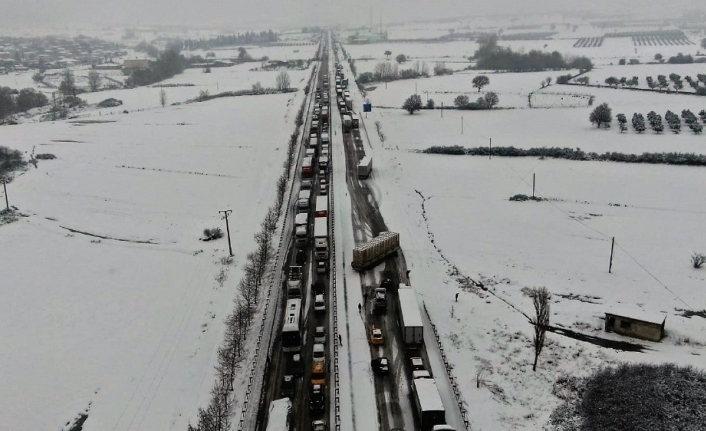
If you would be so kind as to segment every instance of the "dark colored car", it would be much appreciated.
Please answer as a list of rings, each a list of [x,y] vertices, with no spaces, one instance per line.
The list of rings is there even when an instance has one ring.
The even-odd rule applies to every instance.
[[[310,397],[310,411],[314,413],[323,413],[325,410],[325,397],[324,390],[322,385],[312,385]]]
[[[389,360],[385,357],[374,358],[371,362],[371,365],[375,373],[382,376],[389,374]]]
[[[306,250],[302,248],[298,248],[296,252],[296,258],[295,256],[296,264],[299,265],[303,265],[306,261]]]
[[[293,398],[295,391],[295,381],[293,375],[285,375],[283,378],[282,384],[281,386],[282,396]]]
[[[302,363],[301,354],[293,354],[290,363],[290,368],[289,370],[291,375],[297,376],[299,377],[304,375],[304,367]]]

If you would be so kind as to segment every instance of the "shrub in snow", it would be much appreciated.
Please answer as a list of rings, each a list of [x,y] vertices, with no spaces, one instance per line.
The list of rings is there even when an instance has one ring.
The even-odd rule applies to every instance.
[[[53,154],[47,153],[41,153],[43,154],[38,154],[34,157],[37,159],[42,160],[49,160],[54,159],[57,157]]]
[[[706,255],[700,253],[694,252],[691,257],[691,262],[694,268],[698,269],[699,268],[705,263],[706,263]]]
[[[509,198],[510,201],[517,201],[521,202],[529,200],[540,201],[541,201],[545,200],[540,197],[533,196],[529,196],[522,194],[517,194]]]
[[[207,241],[208,241],[217,239],[222,238],[223,234],[221,229],[216,227],[217,228],[213,228],[209,229],[209,228],[204,229],[203,233],[205,238],[202,240]]]
[[[121,106],[124,103],[120,100],[112,98],[109,98],[102,101],[97,104],[97,107],[101,108],[105,108]]]

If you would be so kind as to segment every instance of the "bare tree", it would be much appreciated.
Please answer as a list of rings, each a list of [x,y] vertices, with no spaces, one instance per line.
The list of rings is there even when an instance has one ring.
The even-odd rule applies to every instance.
[[[550,301],[551,295],[546,287],[536,287],[531,289],[530,296],[532,298],[536,316],[535,320],[530,322],[534,325],[534,337],[533,341],[535,352],[533,368],[535,372],[539,356],[544,345],[546,331],[549,324],[550,316]]]
[[[485,383],[485,379],[492,370],[490,363],[486,360],[480,359],[480,363],[476,366],[476,383],[478,388]]]
[[[499,99],[498,95],[494,92],[489,92],[484,95],[483,100],[484,103],[487,109],[491,109],[496,105],[499,103]]]
[[[97,71],[93,70],[88,73],[88,81],[89,87],[92,92],[96,92],[100,88],[102,81],[102,77]]]
[[[285,91],[289,89],[290,87],[290,78],[287,72],[286,71],[282,71],[277,75],[276,82],[276,88],[281,91]]]
[[[706,255],[700,253],[694,252],[691,257],[691,261],[694,268],[698,269],[699,268],[705,263],[706,263]]]
[[[59,91],[65,96],[76,96],[76,87],[75,78],[73,73],[70,69],[66,68],[61,72],[62,79],[59,87]]]
[[[165,107],[167,103],[167,97],[166,92],[164,88],[161,88],[160,92],[159,93],[159,100],[162,107]]]

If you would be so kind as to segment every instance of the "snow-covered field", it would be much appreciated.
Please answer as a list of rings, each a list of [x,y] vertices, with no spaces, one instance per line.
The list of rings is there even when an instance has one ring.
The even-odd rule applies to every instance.
[[[399,233],[411,280],[438,328],[474,430],[541,430],[560,401],[551,391],[560,375],[585,376],[595,369],[621,361],[686,364],[704,368],[706,321],[700,317],[683,318],[682,310],[706,310],[706,273],[691,267],[691,253],[704,250],[702,219],[706,209],[695,184],[706,184],[706,171],[702,168],[552,160],[426,155],[413,152],[434,145],[485,146],[492,137],[493,146],[540,147],[579,147],[585,151],[635,153],[677,151],[705,153],[706,141],[687,130],[678,135],[626,132],[598,130],[587,121],[592,107],[562,108],[561,92],[595,95],[594,105],[607,101],[615,113],[658,112],[704,109],[697,97],[551,85],[537,94],[556,94],[554,109],[528,109],[519,102],[530,92],[537,92],[541,79],[563,73],[489,74],[491,84],[482,90],[498,92],[501,106],[516,108],[490,111],[444,111],[424,111],[411,115],[400,109],[374,108],[378,106],[399,106],[416,88],[425,103],[426,93],[437,102],[449,103],[459,94],[478,95],[471,86],[472,74],[394,82],[367,92],[374,111],[363,118],[371,144],[365,151],[373,155],[375,166],[371,182],[388,228]],[[536,374],[532,372],[532,327],[522,313],[533,316],[532,302],[522,288],[545,285],[553,294],[551,324],[603,339],[640,343],[647,348],[641,352],[624,352],[549,332]],[[603,313],[613,306],[640,307],[646,312],[666,312],[667,338],[656,344],[604,332]],[[518,193],[531,195],[533,173],[537,179],[537,194],[550,200],[541,202],[510,202],[508,198]],[[460,288],[459,275],[482,282],[489,289]],[[476,370],[483,365],[491,366],[480,388],[476,388]],[[617,239],[612,274],[608,273],[611,238]],[[381,143],[374,126],[378,120],[387,139]],[[605,48],[598,48],[599,55],[612,56]]]
[[[196,408],[208,403],[217,348],[223,338],[223,320],[231,308],[245,255],[254,247],[253,236],[275,196],[275,184],[285,157],[285,147],[303,96],[303,91],[283,95],[231,98],[113,117],[105,122],[79,122],[36,123],[0,128],[0,142],[28,153],[55,153],[57,160],[41,161],[7,186],[11,204],[27,217],[0,227],[0,287],[4,300],[0,302],[3,388],[0,392],[0,414],[7,429],[63,429],[84,410],[90,415],[83,429],[145,430],[154,429],[182,430],[195,418]],[[229,254],[226,238],[210,244],[199,241],[203,228],[225,227],[218,210],[233,209],[230,225],[234,256],[228,265],[221,260]]]
[[[438,156],[409,153],[403,146],[418,130],[401,127],[379,116],[388,138],[383,146],[374,145],[375,169],[374,178],[382,211],[391,230],[401,232],[402,245],[412,281],[440,330],[475,429],[539,429],[558,402],[550,391],[559,374],[584,375],[599,366],[621,360],[659,362],[668,361],[703,366],[705,320],[680,317],[680,309],[706,309],[705,274],[690,267],[690,253],[703,248],[701,221],[706,208],[692,185],[706,183],[704,169],[545,160]],[[661,343],[646,343],[649,349],[645,354],[618,352],[551,334],[537,374],[532,373],[531,327],[524,316],[484,291],[462,293],[457,304],[452,301],[459,285],[447,274],[453,264],[465,275],[483,282],[496,295],[532,316],[531,300],[522,293],[523,287],[546,286],[554,295],[551,323],[591,335],[622,341],[622,337],[602,332],[602,315],[611,305],[640,305],[647,311],[666,311],[668,337]],[[516,203],[507,199],[517,193],[531,194],[532,173],[537,174],[538,194],[552,201]],[[486,388],[476,389],[475,370],[485,360],[493,366]],[[611,236],[616,236],[617,245],[612,275],[607,272]],[[371,118],[365,123],[374,139]]]

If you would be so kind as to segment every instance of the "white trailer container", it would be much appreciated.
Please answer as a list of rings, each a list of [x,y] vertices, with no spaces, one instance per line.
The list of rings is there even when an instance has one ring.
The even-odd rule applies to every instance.
[[[346,114],[347,115],[343,115],[343,131],[346,132],[351,130],[352,122],[351,118],[350,116]],[[345,103],[344,101],[344,105],[345,107]]]
[[[361,270],[379,261],[385,257],[396,252],[399,248],[399,234],[394,232],[382,232],[378,236],[367,242],[360,245],[353,250],[353,260],[351,265],[354,269]]]
[[[423,322],[419,306],[416,297],[416,293],[412,287],[400,283],[398,291],[398,298],[400,309],[398,319],[402,329],[403,341],[407,346],[417,346],[423,344],[424,340],[423,333]]]
[[[328,217],[317,217],[314,221],[314,246],[315,256],[317,260],[325,260],[329,258],[328,235]]]
[[[361,159],[358,165],[358,178],[365,179],[369,177],[372,171],[372,157],[368,155]]]

